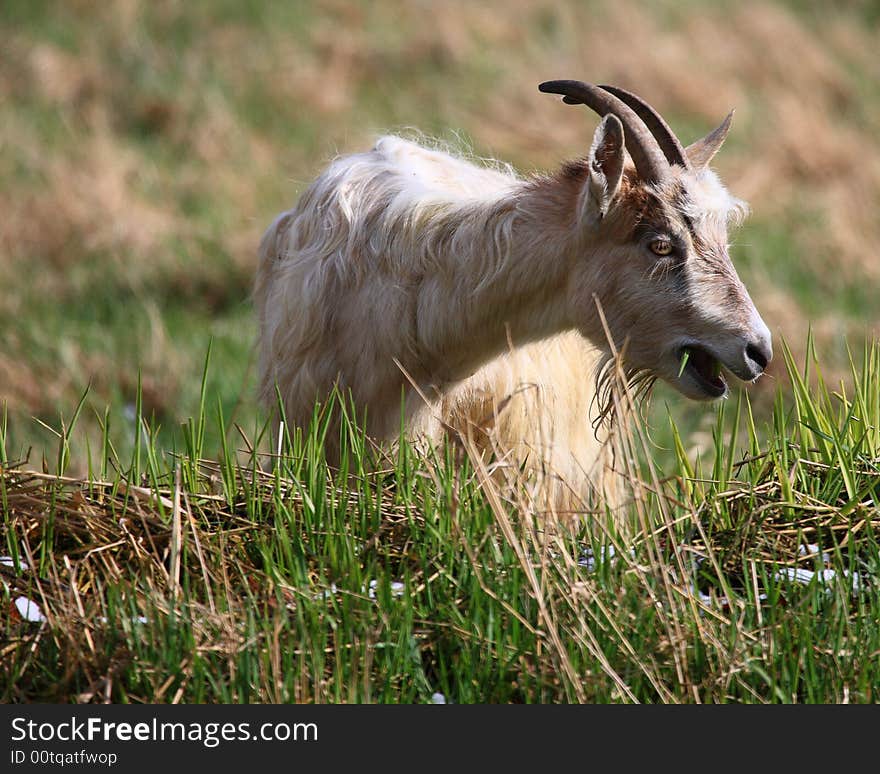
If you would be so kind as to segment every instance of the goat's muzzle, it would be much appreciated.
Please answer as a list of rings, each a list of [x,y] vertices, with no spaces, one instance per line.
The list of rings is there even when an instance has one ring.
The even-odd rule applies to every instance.
[[[689,339],[682,342],[673,353],[678,364],[677,386],[687,395],[707,399],[723,398],[728,392],[728,385],[723,372],[728,371],[742,381],[752,382],[763,374],[773,356],[770,332],[759,318],[753,325],[750,335],[736,338],[726,345],[716,339],[712,341]]]

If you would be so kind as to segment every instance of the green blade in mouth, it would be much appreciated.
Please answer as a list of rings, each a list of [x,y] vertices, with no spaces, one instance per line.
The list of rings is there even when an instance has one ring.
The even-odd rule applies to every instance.
[[[678,375],[679,379],[681,377],[687,365],[688,361],[690,357],[690,351],[687,347],[682,350],[681,360]]]

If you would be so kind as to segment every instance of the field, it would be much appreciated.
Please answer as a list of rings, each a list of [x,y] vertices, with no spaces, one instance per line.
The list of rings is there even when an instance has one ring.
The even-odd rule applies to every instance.
[[[47,3],[10,0],[0,10],[0,316],[0,556],[0,701],[422,702],[440,692],[449,702],[873,702],[880,684],[880,560],[874,531],[880,526],[880,217],[880,16],[874,3],[764,2],[447,2],[430,11],[416,2],[186,3],[173,0]],[[623,514],[595,513],[577,534],[541,531],[522,488],[497,489],[453,449],[425,462],[405,447],[376,474],[368,474],[363,439],[349,432],[359,485],[351,489],[321,461],[320,426],[307,439],[289,439],[277,457],[254,399],[252,279],[260,233],[334,154],[364,148],[380,132],[412,128],[530,173],[586,153],[596,119],[586,111],[561,109],[535,86],[557,76],[621,84],[651,99],[687,143],[737,107],[733,131],[714,165],[733,192],[751,202],[752,215],[733,237],[732,256],[776,342],[770,377],[720,406],[698,406],[661,387],[630,431],[632,504]],[[33,601],[44,621],[23,621],[19,598]]]

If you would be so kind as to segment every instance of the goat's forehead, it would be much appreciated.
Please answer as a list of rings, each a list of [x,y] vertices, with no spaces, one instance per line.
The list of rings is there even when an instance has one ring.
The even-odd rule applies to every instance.
[[[713,172],[707,169],[695,171],[673,167],[673,174],[658,184],[647,186],[639,183],[637,176],[631,176],[630,195],[633,210],[637,215],[637,224],[659,228],[674,228],[680,225],[700,236],[703,241],[725,241],[729,227],[738,225],[748,213],[748,205],[743,201],[731,195]]]
[[[693,224],[715,230],[726,230],[729,225],[738,225],[748,212],[748,205],[743,201],[733,196],[720,181],[715,173],[708,169],[704,169],[697,172],[687,171],[680,174],[670,182],[669,199],[674,202],[675,209],[690,220]]]

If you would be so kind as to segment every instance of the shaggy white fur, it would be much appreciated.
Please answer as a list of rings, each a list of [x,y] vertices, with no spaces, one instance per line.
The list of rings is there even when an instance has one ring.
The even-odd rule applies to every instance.
[[[576,508],[599,487],[609,496],[607,427],[595,432],[597,373],[610,350],[596,306],[601,305],[617,347],[625,347],[631,373],[665,378],[691,397],[700,397],[696,375],[677,374],[680,347],[700,340],[735,374],[743,345],[763,325],[726,255],[726,222],[743,209],[708,169],[674,169],[667,180],[653,185],[641,184],[623,148],[615,148],[608,118],[599,126],[589,159],[566,166],[558,175],[521,179],[507,166],[488,167],[394,136],[382,137],[370,151],[336,159],[306,190],[294,208],[278,216],[263,236],[255,289],[260,331],[260,386],[262,401],[273,406],[278,387],[289,424],[307,426],[316,404],[338,386],[366,411],[367,431],[377,439],[396,439],[400,428],[402,398],[408,435],[435,443],[451,428],[501,455],[535,481],[543,508]],[[646,246],[660,234],[680,247],[677,263],[659,260]],[[603,163],[617,150],[619,169],[606,180]],[[330,431],[328,455],[337,454]]]

